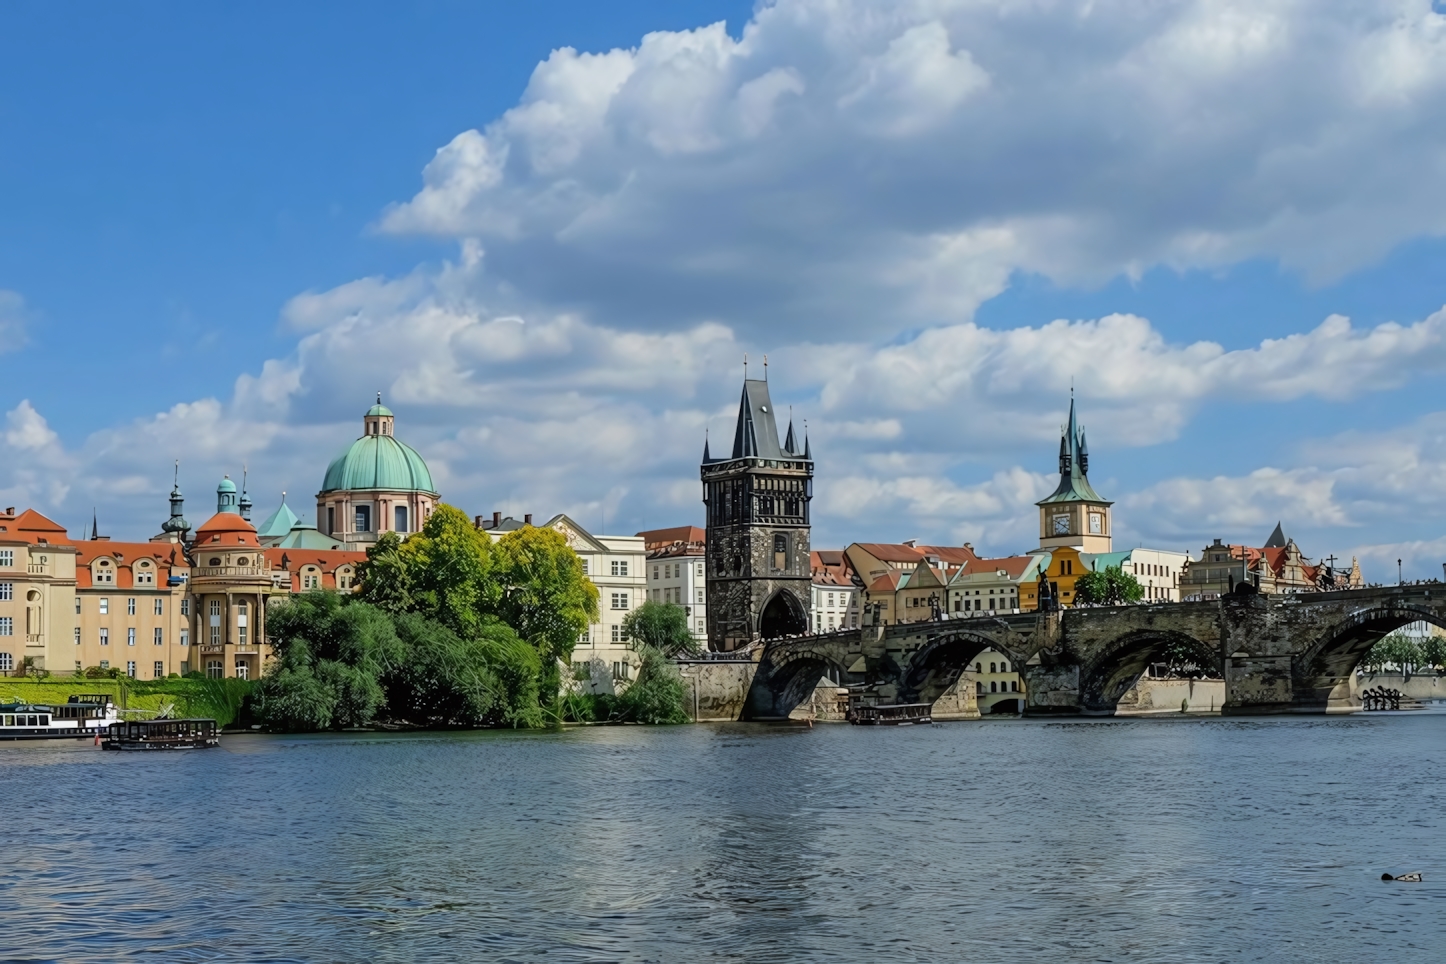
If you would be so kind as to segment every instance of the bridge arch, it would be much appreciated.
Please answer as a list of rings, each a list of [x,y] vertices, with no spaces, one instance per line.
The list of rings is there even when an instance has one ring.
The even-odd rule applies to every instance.
[[[999,653],[1006,658],[1016,672],[1023,673],[1026,656],[1022,656],[1013,643],[983,629],[950,627],[935,634],[912,656],[900,680],[898,702],[934,702],[956,683],[976,657],[987,649]]]
[[[1357,698],[1354,690],[1355,670],[1372,646],[1390,633],[1412,623],[1424,622],[1446,629],[1446,617],[1427,609],[1389,603],[1384,605],[1369,605],[1348,614],[1320,635],[1317,641],[1295,658],[1296,674],[1300,684],[1329,706],[1355,705]]]
[[[768,648],[755,674],[745,709],[745,718],[757,720],[783,719],[810,696],[827,670],[836,670],[841,677],[849,670],[845,663],[848,647],[839,647],[837,639],[826,637],[808,637],[797,640],[786,640],[775,643]]]
[[[1145,628],[1128,632],[1115,638],[1086,664],[1080,667],[1079,692],[1081,709],[1088,713],[1112,713],[1130,688],[1134,686],[1151,662],[1171,652],[1184,655],[1205,670],[1221,672],[1224,666],[1219,642],[1208,642],[1182,631],[1157,628]]]

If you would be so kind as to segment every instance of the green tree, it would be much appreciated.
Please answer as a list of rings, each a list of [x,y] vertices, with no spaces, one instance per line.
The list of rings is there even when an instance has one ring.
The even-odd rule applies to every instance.
[[[1141,600],[1144,595],[1144,589],[1133,574],[1124,573],[1121,566],[1107,566],[1103,571],[1093,570],[1077,578],[1074,587],[1076,605],[1116,605]]]
[[[1379,672],[1389,669],[1394,669],[1408,676],[1428,661],[1415,638],[1400,632],[1392,632],[1375,643],[1363,658],[1362,663],[1370,672]]]
[[[1423,639],[1420,647],[1423,665],[1438,671],[1446,666],[1446,638],[1432,633]]]
[[[634,648],[650,647],[657,650],[670,659],[697,654],[698,644],[689,629],[687,609],[677,604],[649,600],[627,614],[622,623],[623,634]]]
[[[639,649],[642,664],[637,677],[614,702],[616,716],[623,720],[646,724],[673,724],[690,722],[690,718],[686,710],[688,690],[675,664],[659,650],[646,646]]]
[[[481,626],[486,615],[494,611],[500,592],[492,576],[492,544],[487,534],[478,530],[464,513],[450,505],[438,504],[420,531],[408,539],[397,550],[403,557],[412,609],[441,623],[464,637],[474,635]]]
[[[413,607],[411,592],[411,568],[409,555],[403,551],[403,541],[397,533],[388,531],[381,534],[376,542],[366,550],[368,559],[358,566],[359,591],[358,598],[389,613],[396,614],[410,611]]]
[[[527,526],[504,535],[495,546],[493,575],[500,588],[496,613],[523,638],[534,644],[545,659],[567,663],[582,632],[598,618],[599,592],[584,572],[580,557],[567,543],[562,534],[554,529]]]

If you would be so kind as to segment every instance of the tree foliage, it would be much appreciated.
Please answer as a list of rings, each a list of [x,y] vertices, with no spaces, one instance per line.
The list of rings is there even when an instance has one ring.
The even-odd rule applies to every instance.
[[[523,638],[534,644],[545,658],[567,662],[581,634],[598,616],[599,592],[584,572],[580,557],[567,544],[563,535],[556,530],[527,526],[504,535],[494,548],[495,567],[492,574],[496,587],[497,605],[496,614]]]
[[[677,604],[648,600],[625,616],[622,625],[622,632],[634,649],[649,647],[657,650],[670,659],[696,654],[698,650],[697,641],[689,630],[687,609]]]
[[[1394,670],[1409,676],[1422,667],[1435,665],[1433,661],[1424,651],[1424,646],[1414,637],[1402,632],[1393,632],[1377,641],[1362,659],[1362,665],[1370,672],[1377,673],[1388,670]],[[1439,655],[1439,645],[1432,644],[1433,655]],[[1429,641],[1437,637],[1428,637]]]
[[[1121,566],[1107,566],[1103,571],[1093,570],[1077,578],[1074,587],[1076,605],[1115,605],[1138,601],[1144,597],[1144,589],[1134,575],[1124,572]]]
[[[637,678],[618,696],[612,699],[610,708],[613,717],[619,721],[649,724],[673,724],[690,722],[690,717],[686,709],[688,690],[675,664],[660,651],[652,647],[645,646],[640,649],[641,665]]]

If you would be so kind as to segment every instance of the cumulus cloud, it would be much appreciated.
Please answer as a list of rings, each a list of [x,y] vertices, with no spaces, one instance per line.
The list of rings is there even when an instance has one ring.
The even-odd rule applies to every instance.
[[[720,25],[646,35],[636,48],[592,54],[560,49],[536,69],[519,104],[483,129],[460,133],[426,168],[421,191],[383,216],[383,231],[482,238],[495,265],[547,303],[573,305],[610,324],[667,325],[708,313],[747,334],[786,324],[811,332],[896,330],[963,320],[1021,269],[1066,282],[1097,280],[1162,264],[1184,269],[1269,257],[1323,279],[1374,260],[1404,239],[1446,231],[1446,25],[1425,0],[1139,4],[1125,0],[1019,3],[954,0],[781,0],[760,8],[736,40]]]

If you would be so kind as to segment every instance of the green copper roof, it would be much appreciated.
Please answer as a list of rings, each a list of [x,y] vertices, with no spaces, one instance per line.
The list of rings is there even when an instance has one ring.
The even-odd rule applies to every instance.
[[[379,403],[369,409],[366,413],[367,416],[393,416],[393,412]]]
[[[321,491],[378,489],[435,492],[430,472],[421,456],[408,446],[387,435],[366,435],[352,443],[348,450],[329,464]]]
[[[298,521],[298,518],[286,504],[284,500],[276,511],[263,522],[258,529],[258,538],[279,537],[285,536]]]
[[[1109,505],[1092,487],[1088,479],[1088,451],[1083,428],[1077,425],[1073,398],[1071,398],[1068,425],[1061,439],[1059,459],[1060,480],[1055,492],[1036,504],[1040,506],[1061,503],[1090,502]]]
[[[217,485],[217,493],[228,492],[232,493],[236,492],[236,486],[227,476]]]
[[[277,548],[292,548],[330,550],[345,547],[337,540],[321,533],[314,526],[299,522],[274,546]]]

